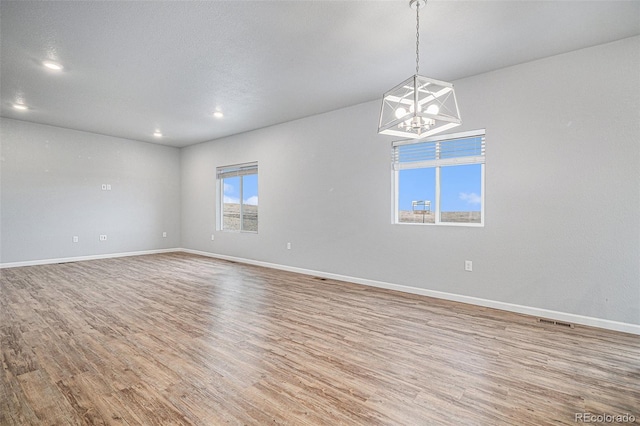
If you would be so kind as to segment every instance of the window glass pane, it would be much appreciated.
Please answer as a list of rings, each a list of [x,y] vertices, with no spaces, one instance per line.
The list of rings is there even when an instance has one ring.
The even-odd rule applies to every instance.
[[[481,223],[481,164],[441,167],[440,172],[440,197],[441,214],[440,221],[452,223]]]
[[[223,192],[223,230],[233,230],[240,231],[240,177],[232,177],[230,178],[226,178],[222,180]]]
[[[242,231],[258,232],[258,177],[257,173],[252,175],[246,175],[242,177],[243,181],[243,192],[242,196],[243,204]]]
[[[398,172],[398,223],[435,223],[435,168],[403,169]]]

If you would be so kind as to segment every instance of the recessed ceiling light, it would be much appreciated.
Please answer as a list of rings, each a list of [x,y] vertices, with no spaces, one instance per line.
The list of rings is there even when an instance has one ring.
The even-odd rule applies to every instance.
[[[14,103],[13,106],[14,109],[21,110],[21,111],[28,110],[28,106],[27,106],[23,104]]]
[[[63,68],[64,67],[60,64],[56,62],[46,60],[48,61],[43,61],[43,65],[47,68],[51,70],[57,71],[61,71]]]
[[[217,118],[223,118],[224,116],[224,114],[220,111],[215,111],[213,114],[214,117]]]
[[[153,135],[155,136],[153,137],[161,137],[164,135],[159,131],[155,131]]]

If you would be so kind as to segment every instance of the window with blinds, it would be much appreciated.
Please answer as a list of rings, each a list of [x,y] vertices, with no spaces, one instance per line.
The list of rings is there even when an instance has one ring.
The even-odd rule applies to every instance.
[[[218,206],[218,228],[227,231],[258,232],[258,166],[257,162],[243,164],[220,167],[216,169],[219,199]]]
[[[481,130],[439,136],[420,141],[408,140],[394,142],[392,146],[392,166],[394,174],[395,223],[453,224],[479,226],[484,225],[485,129]]]

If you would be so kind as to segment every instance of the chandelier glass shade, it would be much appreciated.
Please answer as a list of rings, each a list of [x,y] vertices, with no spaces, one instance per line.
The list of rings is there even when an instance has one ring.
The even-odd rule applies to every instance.
[[[416,74],[404,81],[387,92],[383,96],[378,133],[416,139],[430,136],[460,125],[461,120],[453,85],[447,82],[425,77],[418,74],[419,68],[419,9],[427,3],[419,0],[412,0],[410,3],[411,7],[416,9]]]

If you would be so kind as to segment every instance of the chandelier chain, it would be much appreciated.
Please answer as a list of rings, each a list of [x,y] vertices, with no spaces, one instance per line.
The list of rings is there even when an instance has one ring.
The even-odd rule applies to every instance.
[[[419,12],[420,8],[419,4],[416,4],[416,74],[419,74],[419,35],[420,37],[419,28]]]

